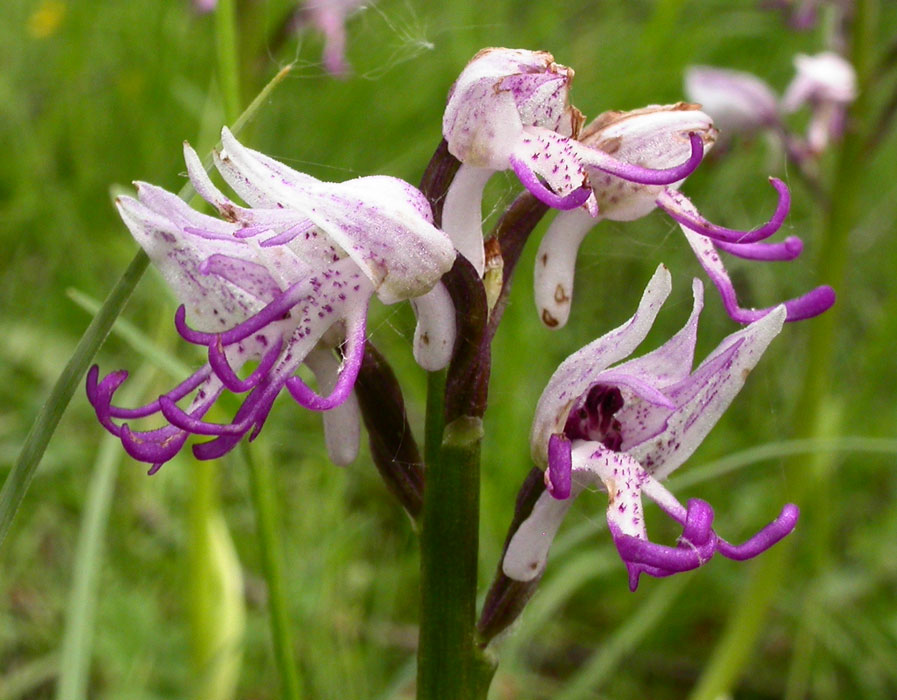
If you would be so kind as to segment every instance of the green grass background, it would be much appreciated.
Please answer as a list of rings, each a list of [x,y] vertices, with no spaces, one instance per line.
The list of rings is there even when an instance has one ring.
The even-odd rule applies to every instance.
[[[5,478],[38,409],[91,317],[69,297],[71,289],[101,300],[134,255],[135,245],[114,211],[109,192],[140,178],[176,191],[184,182],[181,141],[209,150],[223,119],[216,87],[214,22],[176,0],[6,0],[0,21],[0,479]],[[321,72],[319,37],[305,33],[277,47],[270,38],[290,5],[280,0],[239,3],[243,103],[283,65],[297,65],[240,140],[318,178],[337,180],[380,172],[417,182],[438,141],[446,91],[469,58],[483,46],[544,49],[577,71],[572,100],[590,118],[602,111],[682,100],[682,69],[695,62],[752,70],[781,91],[792,77],[792,54],[823,50],[827,25],[799,34],[751,0],[555,2],[379,0],[350,19],[348,49],[353,75],[340,82]],[[825,446],[828,493],[824,547],[810,546],[812,532],[798,526],[794,559],[735,697],[781,698],[789,678],[804,677],[811,697],[894,697],[897,692],[897,524],[895,465],[897,296],[894,289],[897,138],[887,133],[862,168],[861,214],[852,227],[830,406],[834,432]],[[318,416],[280,399],[261,436],[273,455],[283,529],[289,609],[303,694],[311,698],[409,698],[414,676],[418,556],[411,522],[389,498],[365,452],[345,470],[327,463]],[[493,698],[574,697],[682,698],[695,683],[753,566],[717,559],[699,571],[664,580],[645,579],[633,595],[603,525],[604,496],[581,497],[563,527],[538,594],[513,633],[498,645],[502,660],[493,689]],[[529,469],[528,434],[534,403],[553,369],[567,354],[629,317],[652,270],[662,260],[673,270],[674,294],[645,347],[653,347],[687,318],[691,277],[701,272],[673,222],[657,213],[633,224],[603,223],[587,238],[578,262],[576,297],[569,326],[553,333],[539,325],[531,299],[533,243],[524,257],[495,351],[483,469],[480,566],[482,592],[492,576],[520,482]],[[184,698],[198,685],[191,663],[187,511],[196,464],[186,452],[152,478],[117,450],[114,491],[100,566],[89,677],[89,698]],[[60,425],[0,554],[0,698],[51,698],[55,693],[77,541],[91,474],[99,460],[103,433],[80,389]],[[681,474],[694,477],[676,495],[706,498],[716,507],[719,534],[740,540],[777,514],[790,480],[785,454],[809,321],[785,328],[734,405]],[[710,220],[746,229],[767,218],[775,203],[766,176],[782,176],[792,187],[794,204],[784,229],[805,238],[806,252],[797,263],[770,265],[733,262],[730,269],[746,304],[765,305],[825,282],[813,265],[821,234],[822,208],[761,138],[737,142],[726,155],[706,162],[683,188]],[[237,698],[273,698],[279,695],[247,475],[237,460],[217,464],[223,509],[243,571],[247,621]],[[425,377],[409,356],[413,321],[408,307],[374,307],[371,334],[401,376],[415,427],[421,427]],[[124,315],[164,350],[191,365],[199,359],[173,331],[174,300],[153,271],[139,286]],[[124,366],[136,372],[145,397],[155,396],[176,380],[113,334],[96,359],[104,372]],[[699,358],[734,329],[711,288],[699,338]],[[489,186],[489,220],[511,199],[516,183],[498,175]],[[897,30],[896,5],[884,2],[876,33],[882,52]],[[717,460],[762,445],[767,449],[727,472]],[[676,531],[654,512],[648,523],[657,539],[673,542]],[[897,75],[887,74],[873,108],[894,91]],[[819,164],[824,179],[834,163],[831,154]]]

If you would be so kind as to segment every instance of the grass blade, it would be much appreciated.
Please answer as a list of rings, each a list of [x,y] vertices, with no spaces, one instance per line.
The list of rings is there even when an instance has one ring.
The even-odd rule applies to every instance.
[[[40,410],[26,437],[23,447],[0,492],[0,547],[6,538],[15,515],[28,489],[48,444],[88,367],[148,266],[149,259],[141,249],[136,255],[111,292],[79,341],[72,356],[54,385],[47,400]],[[291,64],[278,72],[234,123],[232,130],[236,135],[257,114],[276,86],[284,79],[291,69]],[[188,182],[178,194],[187,201],[195,192]],[[209,168],[211,157],[204,161]]]

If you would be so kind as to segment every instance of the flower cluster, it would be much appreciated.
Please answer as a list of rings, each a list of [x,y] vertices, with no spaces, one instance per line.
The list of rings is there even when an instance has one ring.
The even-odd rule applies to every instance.
[[[592,483],[608,492],[608,527],[635,589],[641,572],[658,577],[702,566],[717,552],[736,560],[755,556],[788,534],[796,524],[797,506],[787,505],[778,518],[741,546],[730,544],[714,532],[712,507],[696,498],[684,506],[659,483],[690,456],[719,419],[784,323],[818,315],[834,303],[834,291],[824,286],[765,310],[741,308],[718,251],[761,262],[793,260],[803,248],[797,236],[769,244],[789,212],[790,196],[783,182],[772,178],[779,202],[769,222],[745,232],[709,223],[679,189],[719,136],[713,120],[698,104],[681,103],[602,113],[588,125],[568,97],[574,72],[543,52],[487,48],[472,59],[451,89],[443,119],[443,142],[430,166],[441,176],[423,180],[427,195],[396,177],[369,176],[338,183],[322,182],[240,144],[225,127],[214,163],[226,183],[247,206],[237,203],[215,186],[192,147],[183,148],[190,183],[219,216],[204,215],[161,188],[138,182],[137,197],[120,197],[116,203],[124,222],[182,302],[175,315],[176,330],[189,343],[203,347],[208,361],[180,384],[143,407],[123,409],[112,402],[128,373],[118,370],[101,379],[96,365],[87,375],[87,395],[102,426],[119,438],[128,454],[156,469],[179,452],[191,435],[212,438],[192,446],[197,459],[214,459],[260,433],[275,400],[284,389],[303,407],[323,412],[328,453],[340,465],[356,457],[363,411],[376,465],[413,516],[421,511],[424,476],[396,377],[366,338],[367,310],[374,294],[386,305],[409,299],[418,318],[412,352],[420,365],[431,372],[449,366],[443,397],[447,422],[460,417],[479,420],[485,410],[491,359],[490,343],[499,319],[483,280],[487,265],[482,226],[482,192],[495,172],[511,170],[529,194],[518,199],[531,215],[514,218],[516,254],[546,209],[558,209],[536,255],[535,300],[545,327],[560,328],[568,320],[577,252],[586,233],[602,220],[633,221],[660,209],[676,221],[720,295],[729,316],[746,327],[728,336],[696,369],[692,369],[703,285],[693,281],[694,308],[683,329],[652,353],[625,361],[647,335],[671,288],[670,273],[660,265],[631,320],[570,356],[552,376],[537,405],[531,439],[533,461],[545,470],[546,490],[510,538],[503,561],[504,581],[531,582],[542,573],[553,536],[573,499]],[[745,129],[773,125],[780,114],[774,95],[760,82],[712,72],[695,82],[705,87],[709,111]],[[786,96],[785,104],[844,104],[853,91],[819,88],[819,65],[809,62]],[[684,528],[677,546],[649,542],[642,510],[643,492]],[[243,399],[230,421],[213,422],[206,417],[226,391]],[[154,416],[168,421],[162,428],[137,432],[128,422]],[[510,249],[490,241],[490,264]],[[316,378],[314,390],[297,374],[304,364]]]
[[[792,154],[799,158],[816,158],[834,141],[839,140],[843,134],[846,109],[857,97],[856,73],[852,65],[836,53],[828,51],[811,56],[800,54],[794,58],[796,74],[781,98],[761,79],[749,73],[706,66],[693,66],[685,74],[685,90],[688,98],[701,103],[726,134],[749,133],[766,130],[783,135]],[[784,120],[787,115],[797,112],[805,107],[810,107],[810,117],[805,137],[799,139],[789,132]]]
[[[649,283],[632,319],[565,359],[549,381],[537,405],[531,436],[532,458],[544,468],[547,488],[511,539],[502,564],[505,576],[526,582],[542,574],[553,537],[575,497],[595,482],[608,493],[607,520],[613,540],[629,572],[631,589],[635,590],[641,572],[658,577],[700,567],[717,552],[732,559],[746,559],[763,552],[793,530],[797,519],[797,506],[787,505],[778,518],[743,545],[732,545],[714,533],[712,507],[696,498],[684,506],[660,483],[692,454],[725,411],[773,338],[780,332],[787,313],[783,305],[727,338],[692,372],[698,320],[702,307],[702,284],[696,279],[693,286],[694,306],[686,325],[661,347],[646,355],[612,366],[627,357],[645,338],[671,288],[670,273],[661,265]],[[658,504],[664,512],[684,528],[675,548],[648,541],[641,499],[642,492]]]
[[[207,348],[208,362],[184,382],[146,406],[131,410],[112,405],[113,395],[128,375],[120,370],[100,380],[95,366],[88,375],[88,396],[103,426],[120,439],[131,457],[154,465],[152,472],[178,452],[190,434],[215,437],[193,447],[197,459],[215,459],[233,448],[245,434],[258,435],[277,395],[285,388],[299,404],[317,411],[332,411],[349,399],[364,351],[367,305],[374,293],[386,304],[425,295],[453,263],[455,254],[446,236],[433,226],[429,204],[419,191],[399,179],[377,176],[336,183],[322,182],[244,147],[224,128],[221,151],[215,154],[216,166],[228,185],[251,206],[243,207],[230,200],[211,182],[194,150],[185,144],[186,166],[195,190],[221,214],[221,219],[196,212],[175,195],[152,185],[137,183],[138,198],[121,197],[116,202],[124,222],[159,269],[181,302],[174,321],[184,340]],[[247,395],[230,423],[218,424],[202,420],[224,390]],[[170,425],[140,433],[114,420],[131,420],[161,413]],[[332,439],[331,454],[338,462],[350,461],[358,447]],[[310,389],[295,373],[304,362],[316,373],[323,396]],[[243,379],[237,373],[249,361],[258,365]],[[331,434],[358,435],[357,429],[327,431]],[[188,409],[176,403],[193,395]],[[357,416],[342,416],[357,424]]]
[[[788,190],[780,180],[771,180],[780,200],[771,221],[747,232],[710,224],[678,189],[684,180],[697,166],[718,135],[711,118],[696,105],[684,103],[649,107],[627,112],[605,112],[583,129],[583,115],[568,102],[573,70],[555,63],[550,53],[488,48],[474,57],[452,88],[443,120],[443,134],[450,152],[463,163],[444,200],[443,227],[461,254],[482,274],[485,260],[481,224],[481,195],[486,181],[495,171],[511,169],[533,195],[559,212],[545,236],[536,257],[535,298],[540,318],[550,328],[562,328],[569,316],[576,256],[584,236],[601,219],[629,221],[643,217],[658,207],[676,220],[708,275],[720,291],[727,312],[736,321],[747,324],[770,311],[741,308],[717,249],[741,258],[770,261],[794,260],[802,251],[802,242],[794,235],[779,243],[763,242],[780,229],[790,206]],[[835,301],[830,287],[820,287],[785,303],[789,322],[818,315]]]

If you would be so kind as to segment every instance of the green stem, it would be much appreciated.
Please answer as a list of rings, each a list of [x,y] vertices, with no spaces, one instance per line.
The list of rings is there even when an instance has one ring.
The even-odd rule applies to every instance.
[[[0,492],[0,546],[4,541],[16,513],[26,493],[49,442],[61,418],[84,374],[149,264],[148,256],[141,250],[136,255],[95,316],[78,343],[73,354],[60,375],[30,429],[21,451]],[[256,116],[261,106],[265,104],[274,88],[282,82],[292,68],[290,64],[275,75],[234,123],[231,131],[236,135]],[[195,192],[188,182],[179,193],[179,197],[187,201]],[[207,169],[211,167],[211,156],[204,161]]]
[[[230,124],[236,119],[240,111],[241,100],[240,95],[236,31],[236,11],[234,0],[218,0],[215,15],[216,44],[219,80],[221,88],[226,122]]]
[[[751,578],[692,695],[692,700],[711,700],[728,695],[743,672],[762,632],[767,615],[791,565],[793,537],[764,554],[753,570]],[[848,121],[851,125],[842,144],[831,188],[838,195],[831,198],[824,227],[819,264],[820,277],[833,286],[844,299],[848,259],[848,238],[856,219],[866,165],[861,154],[866,137],[857,122],[866,113],[864,93],[861,89],[861,97],[852,107]],[[794,434],[797,439],[825,438],[832,425],[830,409],[834,359],[843,301],[809,324],[809,342],[804,362],[805,378],[795,409]],[[829,499],[831,460],[818,461],[813,454],[793,457],[785,467],[790,481],[786,497],[804,507],[804,523],[800,527],[811,535],[810,549],[816,553],[825,547],[831,530]],[[860,76],[866,75],[869,47],[873,46],[873,0],[858,0],[854,5],[853,48],[852,61]]]
[[[443,437],[444,427],[444,398],[446,379],[446,370],[428,373],[427,399],[425,425],[425,438],[424,453],[425,463],[428,464],[436,458],[439,452]]]
[[[258,442],[250,446],[243,442],[242,453],[247,463],[250,480],[251,495],[256,518],[256,527],[263,572],[268,590],[268,604],[273,645],[282,688],[281,697],[291,700],[298,700],[301,696],[299,677],[294,660],[294,647],[290,629],[288,609],[284,581],[279,522],[269,454]]]
[[[478,544],[480,447],[483,434],[482,419],[463,415],[446,426],[441,443],[437,448],[428,438],[426,449],[428,457],[421,532],[421,617],[418,653],[418,700],[457,699],[474,700],[485,697],[492,669],[475,646],[475,620]],[[431,397],[428,408],[433,408],[437,402]]]

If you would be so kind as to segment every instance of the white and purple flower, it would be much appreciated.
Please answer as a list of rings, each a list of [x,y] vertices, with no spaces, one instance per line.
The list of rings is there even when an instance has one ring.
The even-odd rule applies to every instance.
[[[690,67],[685,71],[684,83],[685,93],[689,101],[700,104],[702,110],[711,116],[723,139],[739,133],[749,134],[769,128],[778,128],[780,124],[779,97],[765,81],[748,72],[700,65]]]
[[[322,60],[325,70],[335,77],[344,77],[351,69],[345,58],[346,46],[346,33],[345,24],[349,15],[362,4],[364,0],[308,0],[303,4],[297,7],[290,17],[287,28],[290,33],[298,33],[304,26],[310,26],[316,29],[324,36],[324,46]],[[217,0],[192,0],[196,11],[203,14],[214,11],[217,6]]]
[[[763,552],[792,531],[798,516],[797,506],[785,505],[779,517],[742,545],[732,545],[713,532],[713,509],[704,501],[692,498],[685,507],[661,483],[695,451],[744,384],[745,379],[782,327],[788,311],[781,305],[726,339],[692,372],[698,320],[703,302],[701,281],[693,282],[694,308],[685,326],[664,345],[646,355],[611,366],[629,356],[645,338],[671,289],[670,273],[661,265],[647,286],[635,315],[627,322],[573,354],[558,367],[538,401],[531,436],[532,458],[545,469],[547,489],[510,541],[503,562],[503,572],[513,580],[531,581],[543,572],[551,543],[574,498],[594,483],[608,493],[607,521],[615,544],[628,570],[633,591],[641,573],[661,577],[703,566],[717,551],[728,558],[744,560]],[[656,502],[666,514],[683,526],[683,534],[674,548],[648,541],[641,501],[643,493]]]
[[[120,439],[131,457],[152,464],[151,473],[177,453],[191,434],[215,437],[192,448],[197,459],[213,459],[231,450],[247,432],[254,438],[261,429],[276,397],[285,387],[298,403],[313,410],[324,411],[328,448],[333,460],[343,464],[354,458],[358,439],[358,412],[351,394],[365,348],[367,306],[374,293],[386,304],[426,295],[451,266],[456,255],[446,235],[433,226],[429,204],[419,190],[396,178],[377,176],[337,183],[321,182],[241,145],[227,129],[222,130],[222,150],[215,154],[216,165],[226,182],[250,207],[238,206],[214,186],[193,149],[185,144],[186,169],[197,192],[220,212],[221,219],[199,213],[170,192],[146,183],[137,183],[137,198],[121,197],[116,202],[124,222],[182,302],[175,316],[176,328],[187,341],[208,348],[208,362],[174,389],[143,407],[129,410],[112,405],[113,395],[128,375],[123,369],[100,379],[96,365],[88,374],[87,391],[101,424]],[[247,396],[229,424],[208,423],[202,419],[224,390]],[[170,425],[146,432],[133,431],[126,421],[162,413]],[[304,362],[315,374],[323,396],[310,389],[296,373]],[[237,373],[249,361],[258,365],[243,379]],[[176,404],[192,395],[188,408]]]
[[[637,182],[608,173],[590,172],[590,184],[598,209],[597,219],[582,209],[559,212],[546,232],[536,257],[535,278],[535,301],[541,320],[549,328],[561,328],[568,319],[573,292],[574,269],[578,250],[585,236],[599,220],[629,221],[643,217],[656,208],[662,209],[678,223],[701,264],[719,291],[728,315],[739,323],[749,323],[768,313],[770,309],[746,309],[739,306],[734,288],[717,250],[745,259],[769,261],[788,261],[800,255],[803,246],[799,237],[791,236],[779,243],[762,242],[779,230],[790,208],[790,195],[784,183],[772,177],[770,181],[779,194],[778,207],[769,222],[748,232],[714,225],[702,217],[689,199],[678,190],[682,180],[664,184]],[[607,112],[584,129],[581,137],[582,147],[596,152],[609,153],[622,160],[650,169],[663,169],[689,155],[696,137],[706,150],[712,147],[717,133],[709,116],[695,105],[680,103],[674,105],[654,106],[628,112]],[[822,286],[785,303],[788,322],[817,316],[834,303],[834,292],[829,286]]]
[[[782,139],[790,156],[799,161],[817,159],[832,142],[839,141],[844,132],[847,108],[856,99],[858,89],[855,69],[846,59],[834,52],[829,51],[810,56],[798,53],[794,59],[796,73],[781,100],[764,80],[749,73],[706,66],[693,66],[686,71],[684,83],[686,95],[710,114],[725,138],[737,133],[750,133],[767,130]],[[794,113],[806,106],[811,112],[805,137],[792,134],[782,116]]]
[[[857,97],[857,81],[855,69],[848,61],[834,52],[828,51],[811,56],[798,53],[794,60],[796,75],[787,88],[782,99],[782,108],[785,113],[793,113],[806,105],[810,107],[811,115],[807,130],[806,141],[810,154],[817,156],[824,151],[830,142],[839,140],[844,132],[847,108]]]
[[[547,205],[564,211],[584,206],[591,216],[597,216],[600,208],[589,181],[597,174],[609,174],[628,182],[652,185],[664,185],[680,181],[695,169],[703,157],[703,139],[697,134],[686,135],[688,150],[679,161],[654,168],[616,157],[609,152],[587,147],[577,140],[584,117],[569,101],[569,92],[574,73],[572,69],[556,63],[550,53],[490,47],[478,53],[463,71],[451,89],[443,119],[443,134],[450,153],[462,163],[446,195],[442,224],[460,253],[466,257],[482,276],[485,264],[483,245],[481,199],[486,182],[496,172],[511,169],[530,193]]]

